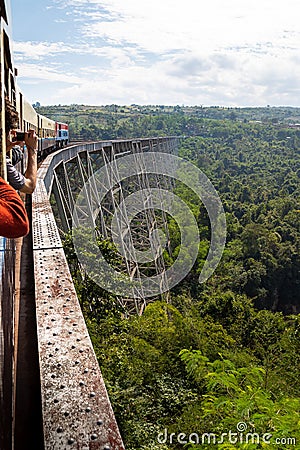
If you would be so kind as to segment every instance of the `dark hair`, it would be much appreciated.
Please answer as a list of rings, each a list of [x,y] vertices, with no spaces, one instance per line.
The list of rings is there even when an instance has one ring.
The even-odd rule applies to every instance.
[[[8,97],[5,97],[5,127],[6,133],[7,133],[13,129],[17,129],[19,125],[19,116],[17,111],[14,105],[9,101]]]

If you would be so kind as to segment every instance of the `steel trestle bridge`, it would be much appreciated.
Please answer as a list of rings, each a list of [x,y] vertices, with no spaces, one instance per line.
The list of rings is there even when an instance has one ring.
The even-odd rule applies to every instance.
[[[128,154],[134,155],[138,168],[142,165],[142,155],[147,152],[177,153],[178,137],[161,138],[107,141],[70,146],[48,156],[39,168],[37,187],[32,197],[27,199],[27,207],[31,216],[32,232],[28,237],[14,241],[2,240],[2,293],[0,309],[0,398],[2,414],[0,425],[0,448],[4,450],[33,449],[61,450],[66,449],[94,450],[125,449],[121,437],[85,323],[69,270],[60,235],[72,229],[72,214],[78,193],[98,169]],[[111,176],[110,191],[99,211],[97,225],[103,238],[112,238],[107,224],[129,191],[146,190],[154,186],[172,188],[172,180],[165,181],[158,175],[149,175],[140,170],[139,175],[126,182],[119,181],[117,172]],[[152,246],[148,234],[159,227],[164,229],[167,249],[169,244],[167,218],[163,211],[158,214],[149,201],[144,204],[145,209],[132,224],[128,224],[128,240],[137,242],[140,250]],[[141,314],[147,302],[142,290],[130,298],[117,298],[128,314]],[[142,277],[143,265],[130,260],[123,265],[129,277]],[[165,273],[163,256],[158,256],[147,270],[153,273]],[[11,273],[11,267],[15,267],[15,286]],[[168,286],[164,284],[162,291],[167,291]],[[162,283],[168,283],[162,276]]]

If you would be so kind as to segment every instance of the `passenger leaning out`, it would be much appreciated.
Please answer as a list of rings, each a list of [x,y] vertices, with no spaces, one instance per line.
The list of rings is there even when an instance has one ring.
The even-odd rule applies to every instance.
[[[34,130],[30,130],[24,133],[18,133],[17,131],[19,120],[17,111],[7,98],[5,100],[5,116],[7,140],[6,150],[7,154],[12,148],[13,152],[13,159],[11,160],[8,155],[6,159],[7,173],[7,178],[10,185],[17,190],[24,193],[32,194],[36,186],[37,170],[37,159],[38,139]],[[27,167],[24,175],[16,169],[15,165],[23,156],[24,145],[26,145],[27,151]]]

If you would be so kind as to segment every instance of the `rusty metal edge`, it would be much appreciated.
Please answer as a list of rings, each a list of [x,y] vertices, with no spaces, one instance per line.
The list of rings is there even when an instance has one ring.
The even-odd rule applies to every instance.
[[[59,450],[76,448],[78,450],[124,450],[124,446],[92,345],[74,287],[50,205],[44,181],[45,176],[49,176],[48,172],[52,159],[50,155],[39,170],[37,188],[33,196],[33,243],[38,341],[41,379],[42,410],[44,430],[45,449]]]

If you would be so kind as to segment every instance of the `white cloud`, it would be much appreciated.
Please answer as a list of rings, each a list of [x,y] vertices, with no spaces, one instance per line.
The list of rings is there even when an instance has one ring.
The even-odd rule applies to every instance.
[[[34,81],[39,80],[53,82],[60,82],[72,84],[75,83],[81,83],[83,79],[71,73],[63,73],[59,70],[54,67],[50,67],[49,65],[33,64],[29,64],[23,63],[18,66],[18,73],[25,79]]]
[[[51,100],[61,103],[144,103],[244,105],[284,104],[299,105],[300,69],[299,43],[300,39],[299,19],[300,5],[298,0],[287,0],[283,3],[271,0],[185,0],[71,0],[55,0],[55,4],[65,10],[65,16],[75,27],[78,34],[76,42],[15,42],[16,59],[21,77],[69,83],[69,88],[59,86]],[[28,61],[35,61],[36,65],[28,64]]]
[[[250,59],[247,55],[230,61],[230,69],[223,69],[222,65],[215,54],[206,60],[199,57],[201,67],[206,70],[197,70],[199,61],[195,60],[195,71],[192,66],[194,61],[187,59],[188,64],[184,65],[184,55],[173,60],[157,62],[150,67],[134,66],[112,67],[110,69],[98,71],[96,66],[92,68],[90,72],[85,71],[85,77],[75,86],[61,89],[57,93],[56,101],[70,103],[81,103],[104,104],[114,103],[127,104],[131,103],[152,104],[198,104],[213,105],[219,104],[231,106],[240,105],[292,104],[292,97],[297,102],[296,92],[299,88],[299,69],[288,58],[279,65],[276,59],[269,58],[264,62],[269,65],[269,69],[263,64],[260,56],[255,59]],[[182,73],[172,73],[172,69],[178,65],[179,58],[182,64]],[[272,73],[271,83],[267,82]],[[225,66],[229,63],[225,59]],[[289,68],[291,73],[287,76]]]
[[[103,6],[120,19],[111,22],[93,21],[85,31],[88,36],[98,36],[111,39],[115,43],[129,42],[152,52],[164,52],[176,49],[187,49],[195,51],[219,49],[230,45],[243,44],[250,46],[259,42],[273,42],[282,40],[284,30],[299,30],[298,20],[299,4],[296,0],[288,0],[285,4],[271,0],[242,0],[212,0],[204,2],[197,0],[148,0],[144,1],[134,0],[93,0],[93,4]],[[83,0],[75,3],[87,4]]]
[[[44,57],[48,58],[54,55],[61,54],[67,52],[73,52],[75,49],[71,47],[67,46],[62,42],[56,42],[52,43],[44,42],[36,42],[29,41],[25,42],[14,42],[13,46],[16,57],[20,60],[24,58],[30,58],[31,60],[35,60],[40,59]]]

